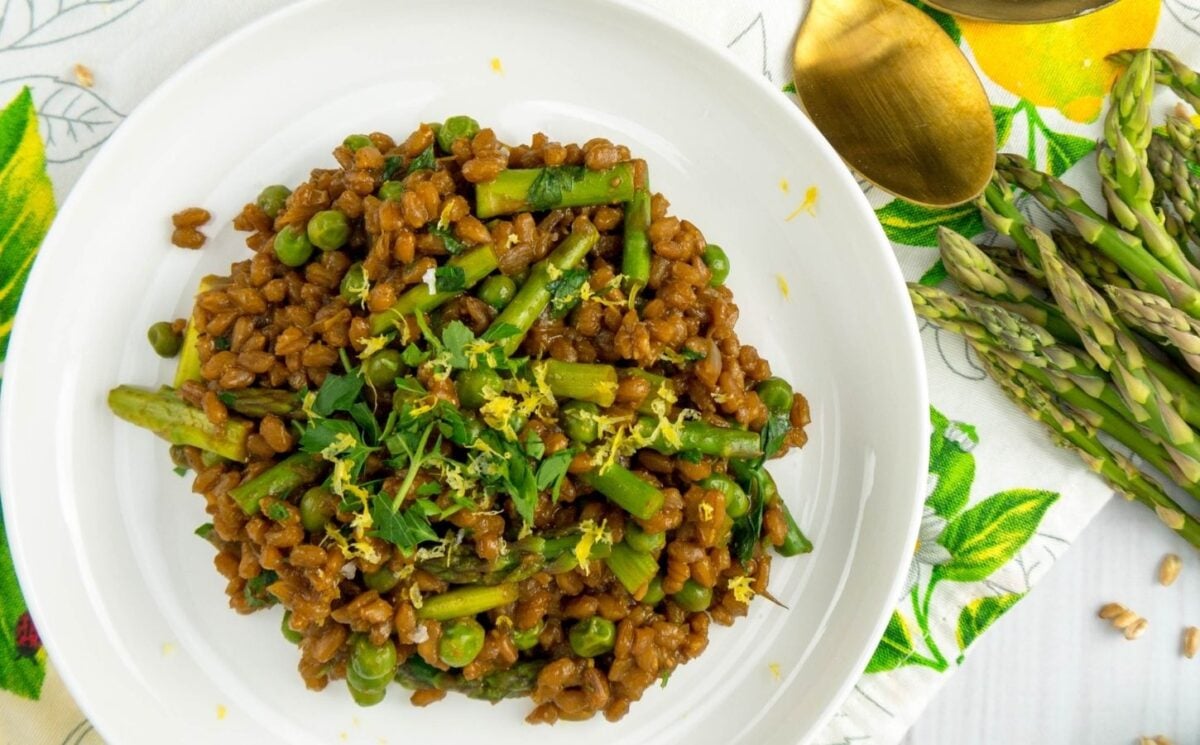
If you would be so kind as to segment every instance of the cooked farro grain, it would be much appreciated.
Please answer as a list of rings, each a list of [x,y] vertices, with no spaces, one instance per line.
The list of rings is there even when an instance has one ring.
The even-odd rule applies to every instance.
[[[1133,611],[1118,603],[1108,603],[1102,607],[1098,613],[1099,617],[1109,621],[1117,629],[1123,631],[1126,640],[1134,640],[1141,636],[1148,626],[1148,621]]]
[[[1193,626],[1189,626],[1184,630],[1183,637],[1182,649],[1184,656],[1192,660],[1200,650],[1200,628]]]
[[[1160,563],[1158,574],[1159,583],[1164,586],[1169,586],[1175,582],[1179,575],[1182,565],[1182,561],[1178,555],[1171,553],[1164,556]]]
[[[360,705],[378,703],[393,679],[414,691],[411,703],[425,707],[455,690],[476,698],[530,697],[530,722],[622,717],[644,692],[707,648],[710,622],[726,625],[747,614],[752,597],[767,591],[772,550],[788,556],[809,550],[762,462],[804,444],[809,407],[734,330],[739,311],[730,291],[705,264],[707,242],[696,225],[670,214],[666,198],[646,192],[646,165],[606,139],[566,145],[537,133],[528,145],[509,146],[465,116],[421,127],[407,136],[351,135],[333,151],[338,167],[317,169],[295,189],[270,185],[233,220],[254,253],[198,292],[173,393],[117,388],[109,399],[115,413],[133,419],[151,401],[168,421],[174,462],[197,471],[192,489],[203,496],[212,522],[197,531],[213,544],[232,608],[246,614],[280,603],[286,611],[284,635],[298,643],[300,677],[314,691],[343,678]],[[177,245],[199,247],[208,212],[192,207],[173,216]]]

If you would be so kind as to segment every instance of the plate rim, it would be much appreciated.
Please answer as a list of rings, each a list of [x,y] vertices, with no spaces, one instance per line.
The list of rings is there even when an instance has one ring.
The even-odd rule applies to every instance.
[[[815,148],[842,166],[830,174],[850,192],[850,201],[866,225],[876,252],[892,282],[875,290],[906,307],[908,299],[901,296],[905,281],[893,248],[850,169],[800,108],[781,95],[765,77],[745,69],[729,49],[715,44],[665,11],[630,0],[586,0],[596,7],[612,6],[681,37],[712,54],[712,60],[732,68],[744,82],[757,87],[796,126],[805,131]],[[62,203],[39,249],[39,255],[56,244],[63,216],[72,213],[81,196],[133,134],[129,124],[138,122],[195,70],[202,67],[244,38],[318,5],[333,4],[337,0],[303,0],[273,10],[214,41],[163,80],[136,105],[113,134],[101,145]],[[0,506],[10,515],[16,502],[11,450],[15,437],[10,424],[16,385],[0,386]],[[44,588],[30,581],[35,574],[18,521],[5,520],[9,549],[28,610],[37,622]],[[904,359],[915,386],[917,412],[929,411],[928,374],[915,315],[907,313],[902,321]],[[83,715],[103,734],[106,728],[99,724],[110,716],[98,707],[88,689],[76,677],[77,662],[55,663],[55,670]],[[881,637],[894,610],[894,598],[903,584],[907,568],[902,556],[894,570],[887,597],[874,622],[872,638]],[[904,546],[914,543],[919,527],[927,465],[918,469],[908,502],[909,518]],[[843,680],[803,738],[816,734],[846,700],[861,672]],[[4,365],[6,374],[30,354],[17,354],[27,345],[19,306],[9,340],[9,354]],[[928,464],[927,418],[913,423],[918,463]],[[43,285],[46,261],[35,261],[22,294]],[[59,637],[48,624],[40,636],[49,657],[54,659]],[[863,671],[875,648],[869,645],[860,651],[854,669]]]

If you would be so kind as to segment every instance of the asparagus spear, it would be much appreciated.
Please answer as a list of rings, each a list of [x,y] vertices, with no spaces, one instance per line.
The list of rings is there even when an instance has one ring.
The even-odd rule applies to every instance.
[[[1200,162],[1200,135],[1189,117],[1181,115],[1173,115],[1166,118],[1165,129],[1172,148],[1186,160],[1194,163]]]
[[[1200,183],[1189,170],[1186,159],[1161,136],[1155,134],[1148,150],[1149,164],[1157,189],[1156,194],[1161,200],[1169,201],[1178,218],[1178,223],[1163,222],[1170,233],[1173,229],[1184,242],[1200,243]]]
[[[506,583],[492,586],[462,586],[424,599],[422,605],[417,611],[418,618],[442,621],[471,616],[515,602],[519,593],[517,583]]]
[[[475,680],[467,680],[459,673],[438,670],[414,655],[398,667],[395,677],[397,683],[410,690],[432,689],[462,693],[470,698],[489,701],[494,703],[507,698],[517,698],[527,696],[535,689],[538,675],[546,664],[545,660],[521,660],[508,669],[493,671]]]
[[[1106,284],[1121,287],[1132,287],[1133,285],[1121,271],[1120,267],[1108,256],[1095,249],[1077,235],[1056,230],[1052,238],[1058,248],[1069,263],[1074,266],[1092,283],[1098,285]]]
[[[614,402],[618,385],[618,374],[615,367],[602,364],[576,363],[549,360],[534,363],[536,374],[543,375],[547,385],[554,397],[588,401],[603,407],[611,406]]]
[[[1108,286],[1106,290],[1120,316],[1137,329],[1164,340],[1179,351],[1191,369],[1200,371],[1200,320],[1189,317],[1161,298],[1145,292]]]
[[[181,348],[173,384],[176,389],[182,386],[185,381],[192,380],[200,381],[202,377],[200,356],[198,347],[199,333],[193,317],[188,322]],[[200,294],[227,283],[226,279],[211,275],[207,275],[200,280],[196,295]]]
[[[476,215],[482,219],[525,211],[537,211],[628,202],[634,195],[634,170],[632,162],[623,162],[603,171],[594,171],[578,166],[558,166],[529,169],[506,169],[493,180],[476,185]]]
[[[427,311],[437,307],[462,294],[462,291],[444,292],[436,292],[423,283],[415,286],[404,293],[391,308],[371,315],[369,319],[371,333],[377,335],[389,331],[402,322],[403,317],[419,311]],[[482,245],[461,253],[447,261],[448,266],[461,268],[465,276],[465,289],[473,286],[492,273],[498,268],[498,261],[494,251],[490,245]]]
[[[635,550],[626,543],[622,542],[613,546],[611,553],[604,561],[608,568],[629,593],[636,595],[639,590],[646,587],[658,572],[659,566],[657,561],[651,554]]]
[[[190,445],[235,461],[243,462],[247,461],[246,440],[254,430],[251,422],[232,418],[220,425],[212,423],[203,411],[184,402],[174,390],[167,388],[157,391],[149,391],[122,384],[110,391],[107,400],[110,410],[120,418],[151,431],[174,445]]]
[[[292,455],[277,463],[257,476],[230,490],[229,495],[243,510],[249,516],[258,512],[262,498],[282,496],[303,485],[315,480],[323,469],[324,461],[319,455],[300,452]]]
[[[1093,471],[1101,475],[1109,485],[1128,499],[1136,501],[1154,510],[1165,523],[1196,548],[1200,549],[1200,523],[1190,516],[1155,483],[1138,472],[1135,466],[1123,457],[1109,450],[1096,438],[1094,430],[1084,421],[1071,415],[1057,406],[1047,391],[1029,379],[1000,366],[985,353],[981,358],[989,372],[1009,397],[1032,418],[1049,428],[1060,446],[1077,452]]]
[[[1044,275],[1038,267],[1033,266],[1027,256],[1018,248],[992,244],[982,244],[977,247],[999,268],[1011,276],[1022,280],[1029,286],[1044,290]]]
[[[299,394],[289,391],[276,389],[249,388],[235,391],[226,391],[222,395],[229,409],[249,417],[260,418],[272,414],[283,417],[298,417],[302,415],[302,402]]]
[[[1030,266],[1040,272],[1040,258],[1038,248],[1033,238],[1028,232],[1029,222],[1016,206],[1015,195],[1010,184],[999,173],[995,173],[983,193],[976,202],[986,223],[999,233],[1012,239],[1026,258]]]
[[[659,431],[655,433],[658,422],[654,417],[639,417],[636,430],[644,437],[653,437],[646,447],[664,454],[673,454],[685,451],[694,451],[723,458],[753,459],[762,455],[760,435],[754,432],[730,427],[720,427],[699,421],[689,421],[672,429],[678,440]]]
[[[1111,372],[1113,381],[1129,409],[1137,420],[1161,438],[1179,469],[1191,482],[1200,479],[1200,444],[1195,433],[1171,403],[1172,397],[1160,381],[1147,371],[1143,353],[1134,340],[1115,324],[1110,309],[1102,297],[1090,287],[1078,272],[1062,263],[1054,252],[1046,252],[1043,247],[1043,264],[1052,293],[1066,316],[1082,337],[1085,349],[1102,368]]]
[[[503,350],[510,355],[518,349],[525,335],[550,301],[551,295],[549,288],[551,265],[560,271],[573,268],[580,263],[600,237],[595,227],[588,222],[580,222],[572,232],[548,256],[533,267],[528,278],[511,301],[494,320],[488,331],[493,332],[502,328],[517,330],[501,342]]]
[[[1142,54],[1148,54],[1151,60],[1153,73],[1157,82],[1168,87],[1198,110],[1200,110],[1200,76],[1169,51],[1158,49],[1149,50],[1127,50],[1110,55],[1108,59],[1119,64],[1130,65]]]
[[[665,498],[661,491],[619,464],[613,463],[602,468],[581,474],[579,479],[634,516],[643,520],[649,520],[661,510]]]
[[[676,394],[674,384],[670,379],[638,368],[624,368],[619,371],[619,375],[626,378],[637,377],[647,381],[651,387],[649,393],[638,405],[637,412],[644,414],[655,414],[655,407],[659,401],[665,401],[669,404],[676,400]]]
[[[754,490],[750,488],[752,481],[760,485],[758,490],[765,505],[778,504],[784,515],[788,530],[783,543],[775,549],[782,556],[789,557],[809,553],[813,550],[813,545],[799,527],[788,506],[779,493],[776,483],[768,470],[761,465],[755,465],[755,461],[733,459],[729,461],[730,472],[753,494]]]
[[[622,265],[622,273],[626,278],[626,291],[630,292],[636,287],[644,286],[649,280],[651,260],[651,251],[648,230],[651,219],[651,198],[647,184],[635,186],[634,194],[625,208]]]
[[[418,563],[418,567],[446,582],[457,585],[493,585],[519,582],[541,571],[555,574],[569,571],[579,565],[573,552],[583,537],[577,528],[568,533],[550,538],[530,536],[508,545],[508,551],[491,563],[473,554],[458,551],[449,556],[426,559]],[[592,543],[587,559],[606,559],[612,548],[608,543]]]

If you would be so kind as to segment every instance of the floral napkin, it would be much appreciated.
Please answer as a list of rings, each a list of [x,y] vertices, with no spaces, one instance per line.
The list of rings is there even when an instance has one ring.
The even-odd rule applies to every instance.
[[[1075,457],[1052,447],[1043,433],[1008,404],[959,338],[925,327],[922,333],[931,384],[931,457],[925,507],[911,568],[891,620],[863,675],[842,707],[813,741],[817,745],[896,744],[981,635],[1028,592],[1109,498],[1109,492]],[[92,155],[142,97],[191,55],[241,25],[287,3],[282,0],[225,0],[183,4],[160,0],[27,0],[0,4],[0,202],[0,363],[25,277],[61,199]],[[1200,63],[1200,0],[1122,0],[1108,9],[1074,21],[1038,26],[1005,26],[955,19],[910,0],[930,14],[977,65],[993,102],[999,149],[1019,152],[1093,196],[1099,190],[1094,169],[1073,167],[1093,157],[1099,115],[1116,70],[1104,58],[1113,51],[1149,45],[1171,48],[1192,64]],[[102,742],[72,701],[47,658],[17,586],[0,517],[0,745],[78,745]],[[688,0],[642,0],[687,25],[790,96],[790,47],[803,10],[798,3],[738,0],[699,5]],[[985,234],[985,226],[973,206],[933,211],[896,200],[863,184],[908,279],[936,283],[945,277],[934,247],[936,226],[944,223],[971,237]]]

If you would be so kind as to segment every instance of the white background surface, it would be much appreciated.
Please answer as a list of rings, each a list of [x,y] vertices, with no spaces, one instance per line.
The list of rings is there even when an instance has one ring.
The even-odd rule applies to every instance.
[[[1027,745],[1053,743],[1100,745],[1135,745],[1137,736],[1165,734],[1177,745],[1200,744],[1200,656],[1188,661],[1180,653],[1182,628],[1200,623],[1200,555],[1158,523],[1156,517],[1143,507],[1115,498],[1025,599],[984,636],[909,733],[902,745]],[[1144,637],[1130,642],[1095,614],[1100,606],[1111,601],[1123,603],[1150,620]],[[1179,580],[1167,589],[1157,583],[1157,568],[1163,554],[1174,551],[1185,561]]]

